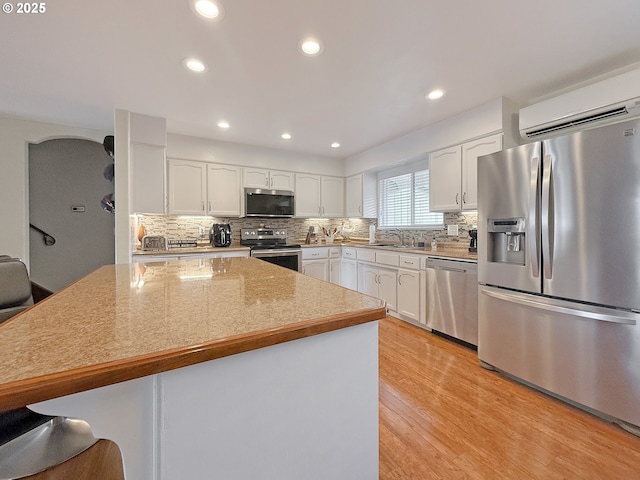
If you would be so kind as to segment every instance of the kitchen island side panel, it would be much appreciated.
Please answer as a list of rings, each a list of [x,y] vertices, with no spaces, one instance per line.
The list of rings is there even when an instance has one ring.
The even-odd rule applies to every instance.
[[[38,412],[84,418],[91,424],[96,437],[115,439],[122,451],[126,478],[162,480],[182,478],[291,479],[304,478],[308,480],[332,478],[378,479],[378,321],[363,324],[242,353],[144,378],[79,393],[33,405]],[[130,411],[123,407],[130,396],[141,400],[132,403]],[[117,441],[125,438],[137,438],[136,442]]]

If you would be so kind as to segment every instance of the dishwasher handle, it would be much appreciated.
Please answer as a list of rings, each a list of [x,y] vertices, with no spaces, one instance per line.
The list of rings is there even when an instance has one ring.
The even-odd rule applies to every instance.
[[[427,259],[426,268],[440,271],[444,271],[458,273],[471,274],[475,274],[477,271],[477,265],[473,263],[465,262],[454,261],[450,261],[438,259]]]
[[[430,268],[436,270],[446,271],[462,273],[465,273],[469,270],[462,268],[457,268],[441,266],[429,266],[426,268]]]

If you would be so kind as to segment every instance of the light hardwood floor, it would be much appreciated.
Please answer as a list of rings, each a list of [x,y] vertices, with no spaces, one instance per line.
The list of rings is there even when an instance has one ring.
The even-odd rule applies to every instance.
[[[506,479],[640,479],[640,439],[605,421],[479,366],[475,351],[396,319],[390,317],[380,323],[380,480],[467,479],[489,480]]]

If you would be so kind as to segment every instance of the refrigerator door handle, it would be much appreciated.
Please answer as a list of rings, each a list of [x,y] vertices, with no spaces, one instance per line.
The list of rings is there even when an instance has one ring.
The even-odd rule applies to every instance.
[[[552,279],[553,251],[554,221],[553,204],[553,173],[552,169],[553,165],[551,155],[545,155],[543,159],[542,207],[541,223],[542,231],[542,252],[544,275],[546,279]]]
[[[529,238],[527,242],[529,259],[531,264],[532,272],[533,277],[539,277],[540,271],[539,259],[540,257],[539,252],[538,239],[540,235],[538,217],[538,197],[539,175],[539,157],[535,156],[531,160],[530,184],[529,201],[529,223],[530,225],[528,234]]]
[[[636,325],[638,319],[640,319],[640,314],[618,310],[566,301],[544,298],[532,297],[532,296],[515,292],[504,292],[482,286],[479,292],[489,297],[504,301],[516,303],[524,306],[546,310],[551,312],[571,315],[601,321],[612,323],[628,325]],[[581,306],[576,309],[576,305]]]

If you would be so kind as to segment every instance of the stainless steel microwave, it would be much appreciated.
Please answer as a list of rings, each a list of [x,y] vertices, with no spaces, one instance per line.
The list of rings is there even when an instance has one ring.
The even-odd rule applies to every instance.
[[[290,191],[261,189],[245,188],[245,215],[248,217],[293,217],[295,212],[294,207],[294,193]]]

